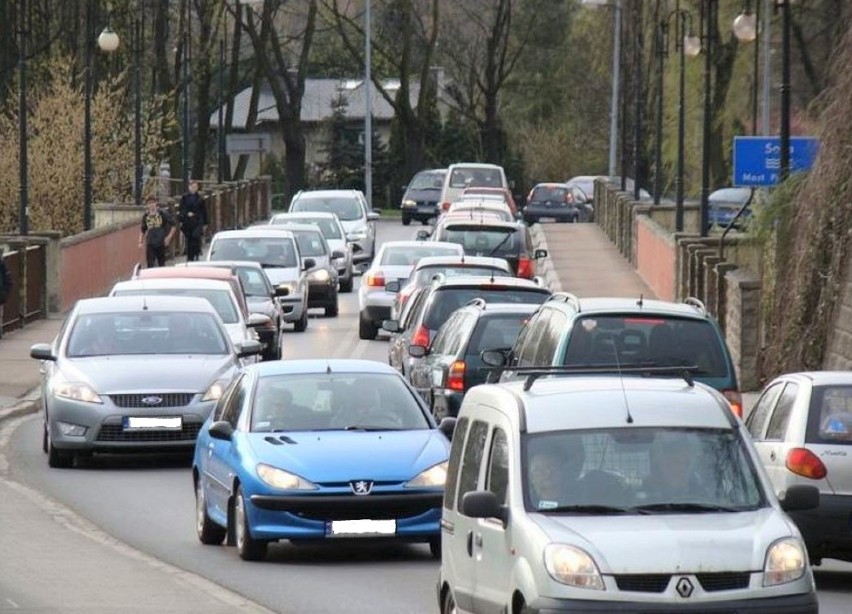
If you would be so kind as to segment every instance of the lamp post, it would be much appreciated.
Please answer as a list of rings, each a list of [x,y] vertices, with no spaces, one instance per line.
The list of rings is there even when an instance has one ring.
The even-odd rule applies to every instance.
[[[134,202],[137,207],[142,207],[142,190],[143,174],[142,151],[141,116],[141,66],[142,44],[142,26],[138,9],[134,21],[134,61],[133,65],[134,75],[134,166],[135,170],[134,177]]]
[[[755,42],[753,61],[752,96],[751,100],[752,124],[752,134],[757,135],[757,118],[758,100],[757,87],[759,59],[759,44],[757,40],[757,25],[760,19],[760,0],[757,1],[757,14],[752,13],[750,0],[746,0],[744,7],[740,14],[736,17],[733,23],[733,31],[737,39],[741,42]]]
[[[18,49],[19,86],[19,212],[19,233],[24,236],[28,235],[28,140],[27,117],[26,66],[26,46],[27,34],[26,11],[26,1],[22,0],[19,6],[20,16],[19,42]],[[0,321],[0,332],[2,329],[2,321]]]
[[[93,177],[92,162],[92,127],[91,108],[94,84],[93,71],[93,57],[92,48],[95,44],[91,3],[86,2],[85,74],[84,125],[84,211],[83,219],[85,231],[92,228],[92,181]],[[97,45],[102,51],[110,53],[115,51],[119,45],[119,39],[117,35],[108,25],[97,38]]]
[[[371,0],[366,0],[365,23],[365,72],[364,91],[365,101],[364,124],[365,128],[364,145],[364,155],[365,163],[364,170],[365,194],[368,204],[372,209],[372,93],[371,70]]]
[[[191,61],[191,3],[187,1],[185,20],[183,50],[182,75],[182,95],[183,99],[182,114],[182,193],[188,192],[189,176],[189,122],[190,118],[189,107],[189,64]]]
[[[790,171],[790,77],[790,52],[791,24],[790,5],[793,0],[777,0],[777,6],[781,8],[782,16],[782,76],[780,88],[781,119],[779,136],[780,152],[779,182],[783,182],[788,178]]]
[[[644,42],[643,27],[643,10],[640,2],[635,2],[634,9],[635,45],[634,59],[636,66],[634,77],[634,133],[633,154],[634,176],[633,192],[634,200],[640,200],[641,186],[643,181],[641,164],[642,148],[642,139],[643,135],[642,128],[643,101],[642,64]]]

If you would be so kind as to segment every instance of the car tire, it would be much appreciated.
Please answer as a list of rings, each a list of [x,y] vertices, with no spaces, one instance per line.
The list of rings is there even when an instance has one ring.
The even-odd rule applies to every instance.
[[[350,269],[348,279],[340,279],[339,286],[339,291],[342,293],[348,293],[352,292],[353,288],[354,280],[354,274]]]
[[[448,588],[442,599],[441,604],[441,614],[455,614],[457,610],[453,594],[452,593],[452,589]]]
[[[411,222],[411,218],[410,217],[405,215],[406,214],[402,214],[401,220],[403,226],[409,226]]]
[[[48,453],[49,449],[48,436],[48,425],[46,417],[43,423],[43,437],[42,448],[44,453]]]
[[[359,338],[363,340],[372,340],[376,339],[378,332],[377,328],[369,318],[362,312],[359,316]]]
[[[52,445],[52,441],[49,435],[49,429],[46,434],[47,440],[46,444],[48,457],[48,463],[49,467],[62,469],[71,468],[74,462],[74,456],[73,452],[66,451],[57,449]]]
[[[246,509],[246,501],[241,487],[238,487],[235,495],[233,524],[234,522],[235,544],[240,558],[247,561],[258,561],[263,560],[266,556],[268,544],[266,541],[257,540],[252,537]]]
[[[303,332],[307,329],[308,323],[308,311],[306,306],[303,310],[302,317],[298,321],[294,322],[294,330],[297,332]]]
[[[433,558],[439,560],[441,559],[442,545],[440,536],[430,539],[429,544],[430,552]]]
[[[339,304],[337,295],[335,295],[332,303],[326,306],[324,312],[326,317],[337,317],[339,313]]]
[[[210,518],[207,512],[206,500],[200,478],[196,482],[196,529],[199,540],[206,545],[220,545],[223,541],[227,533],[227,529],[216,524]]]
[[[281,359],[281,340],[280,335],[272,341],[270,346],[265,349],[261,356],[262,361],[273,361]]]

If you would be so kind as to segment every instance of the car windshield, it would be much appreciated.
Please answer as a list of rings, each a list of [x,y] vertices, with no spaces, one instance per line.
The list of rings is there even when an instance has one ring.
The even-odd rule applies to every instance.
[[[80,315],[73,324],[65,354],[70,358],[111,355],[162,355],[191,354],[221,355],[229,353],[229,347],[219,324],[211,314],[194,312],[156,312],[147,311],[138,313],[104,313]]]
[[[272,292],[271,284],[263,271],[252,267],[243,266],[237,268],[237,274],[241,281],[244,291],[247,296],[258,296],[269,297]]]
[[[255,432],[336,430],[406,430],[429,429],[430,425],[420,405],[399,375],[382,373],[307,373],[263,376],[259,379],[254,396],[251,424],[251,430]]]
[[[293,240],[288,238],[246,237],[244,238],[224,238],[214,240],[209,256],[209,260],[246,260],[260,263],[264,267],[277,267],[288,268],[297,266],[296,251]]]
[[[545,186],[535,187],[530,198],[530,202],[566,202],[569,191],[564,187]]]
[[[424,326],[431,330],[437,330],[449,317],[455,310],[480,296],[487,302],[503,303],[542,304],[549,297],[550,293],[542,290],[524,289],[513,286],[505,287],[493,287],[453,288],[447,287],[435,290],[432,303],[424,315],[423,322]]]
[[[418,269],[413,277],[413,282],[418,285],[422,285],[430,283],[436,275],[442,275],[447,278],[461,276],[483,276],[506,277],[513,277],[512,273],[505,270],[488,267],[480,266],[446,265],[441,265],[437,266],[431,266]]]
[[[460,244],[467,255],[488,256],[495,256],[500,257],[508,255],[517,256],[521,246],[521,232],[518,228],[508,227],[485,227],[478,225],[455,225],[444,228],[439,240]]]
[[[339,225],[335,220],[327,218],[297,217],[289,217],[287,218],[282,218],[275,222],[283,224],[289,222],[294,222],[304,224],[313,224],[318,227],[326,240],[343,239]]]
[[[851,446],[852,442],[852,386],[833,386],[815,386],[811,394],[810,406],[807,430],[805,439],[806,443]]]
[[[675,366],[692,366],[697,368],[696,375],[702,377],[728,377],[728,366],[721,339],[710,322],[706,320],[670,317],[662,315],[589,315],[577,319],[572,327],[561,364],[574,366],[605,365],[670,367]]]
[[[411,182],[408,187],[409,190],[439,190],[442,188],[444,175],[443,173],[418,173]]]
[[[422,257],[439,256],[445,256],[459,253],[457,249],[449,246],[438,245],[432,246],[426,244],[414,246],[409,245],[401,246],[389,246],[382,250],[382,257],[379,264],[392,266],[396,265],[403,266],[414,266]]]
[[[227,290],[192,288],[149,288],[142,287],[138,288],[119,289],[115,291],[114,296],[137,296],[150,295],[187,296],[204,298],[211,304],[225,324],[231,324],[239,322],[236,308],[231,297],[231,292]]]
[[[296,200],[291,207],[292,212],[310,211],[335,213],[341,221],[353,221],[363,218],[363,210],[358,200],[354,197],[330,197],[326,198],[312,197],[303,197]]]
[[[298,244],[300,253],[302,257],[308,257],[327,256],[327,251],[326,246],[323,240],[320,232],[312,231],[292,230]]]
[[[450,187],[454,188],[477,187],[502,187],[502,178],[499,169],[483,168],[466,168],[462,167],[453,169],[450,180]]]
[[[604,514],[611,513],[647,514],[684,514],[729,512],[756,509],[765,504],[757,473],[743,442],[736,431],[721,429],[690,429],[647,427],[623,428],[552,432],[526,435],[522,444],[525,500],[528,509],[548,513]]]

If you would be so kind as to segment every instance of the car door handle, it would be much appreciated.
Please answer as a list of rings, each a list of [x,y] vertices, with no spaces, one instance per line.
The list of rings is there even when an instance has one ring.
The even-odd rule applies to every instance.
[[[467,535],[467,551],[468,555],[472,557],[473,555],[473,540],[474,536],[473,531],[469,531]]]

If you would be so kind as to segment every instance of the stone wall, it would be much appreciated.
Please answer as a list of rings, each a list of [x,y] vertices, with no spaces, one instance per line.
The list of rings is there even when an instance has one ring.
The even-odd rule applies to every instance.
[[[828,370],[852,370],[852,258],[848,258],[844,280],[841,286],[839,299],[835,314],[835,320],[831,335],[828,341],[822,367]]]
[[[758,390],[760,386],[757,365],[760,348],[761,330],[761,284],[759,278],[741,268],[725,273],[727,295],[726,299],[727,321],[725,337],[732,356],[741,390]]]

